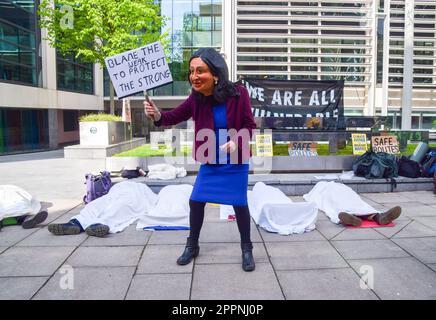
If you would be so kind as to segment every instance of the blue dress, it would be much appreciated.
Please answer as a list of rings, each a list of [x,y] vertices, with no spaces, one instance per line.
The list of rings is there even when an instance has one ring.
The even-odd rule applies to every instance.
[[[226,106],[224,103],[213,107],[214,123],[214,129],[216,137],[216,155],[219,156],[217,164],[202,164],[199,170],[190,200],[201,202],[206,202],[229,205],[243,206],[247,205],[248,174],[249,164],[231,164],[229,154],[220,150],[219,146],[227,142],[225,131],[219,132],[219,129],[227,129]]]

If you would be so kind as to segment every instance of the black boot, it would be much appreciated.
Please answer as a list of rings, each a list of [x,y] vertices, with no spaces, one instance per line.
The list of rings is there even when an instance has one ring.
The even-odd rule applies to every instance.
[[[254,259],[252,253],[253,246],[251,242],[247,242],[249,243],[241,243],[242,255],[242,267],[244,271],[253,271],[255,268],[255,264]]]
[[[179,265],[185,265],[190,263],[194,257],[197,257],[199,253],[199,249],[198,240],[190,239],[192,238],[187,238],[187,243],[184,251],[182,255],[178,258],[177,263]]]

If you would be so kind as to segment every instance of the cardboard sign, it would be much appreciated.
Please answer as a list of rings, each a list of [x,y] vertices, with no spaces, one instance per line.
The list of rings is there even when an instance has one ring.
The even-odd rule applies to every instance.
[[[367,153],[367,138],[366,134],[352,134],[353,156],[354,155],[363,155],[366,151]]]
[[[398,154],[400,151],[398,142],[396,136],[373,136],[372,139],[372,150],[377,153],[379,152],[383,152],[391,154]]]
[[[256,155],[260,157],[272,157],[273,155],[273,150],[272,135],[270,134],[266,134],[264,135],[256,135]]]
[[[300,156],[318,156],[317,149],[317,142],[309,141],[298,141],[296,142],[290,142],[288,150],[289,150],[289,154],[291,157]]]
[[[131,50],[105,59],[105,63],[116,92],[119,99],[125,97],[173,82],[172,76],[167,63],[163,48],[158,41],[140,48]]]

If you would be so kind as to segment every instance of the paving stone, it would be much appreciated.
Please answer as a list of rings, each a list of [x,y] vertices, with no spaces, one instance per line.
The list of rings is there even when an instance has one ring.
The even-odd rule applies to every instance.
[[[152,231],[151,234],[148,244],[156,245],[157,244],[161,245],[166,244],[181,244],[185,245],[187,240],[186,240],[189,235],[189,231],[187,230],[180,230],[174,231],[175,230],[171,231]]]
[[[411,256],[407,258],[368,259],[360,260],[351,260],[350,265],[361,275],[367,277],[370,275],[369,268],[373,268],[374,282],[374,292],[383,300],[421,300],[428,299],[432,300],[436,299],[436,273],[431,270]],[[362,265],[366,268],[361,269]]]
[[[424,225],[436,231],[436,217],[419,217],[415,218],[415,220]]]
[[[409,238],[430,237],[436,237],[436,231],[416,221],[413,221],[410,223],[404,228],[399,232],[392,237],[393,239],[398,238]]]
[[[123,246],[121,247],[81,247],[76,250],[67,261],[66,264],[75,267],[128,267],[137,265],[141,255],[143,248],[142,246],[137,246],[127,247]]]
[[[404,192],[400,194],[411,201],[418,201],[424,204],[436,205],[436,196],[430,191],[414,191],[412,192]]]
[[[370,290],[363,290],[360,286],[360,277],[350,268],[339,269],[307,270],[283,271],[277,271],[278,278],[287,300],[375,300],[379,298]]]
[[[276,277],[270,264],[264,263],[257,263],[255,271],[249,272],[242,271],[241,264],[220,264],[196,265],[193,279],[191,295],[191,300],[283,300],[283,295]]]
[[[388,203],[394,203],[398,205],[403,202],[406,202],[410,200],[415,200],[413,199],[405,199],[404,194],[405,193],[389,193],[385,192],[383,193],[367,193],[363,194],[364,197],[381,204]]]
[[[346,228],[345,230],[333,238],[331,239],[336,240],[372,240],[385,239],[385,237],[381,234],[371,228]]]
[[[38,293],[34,299],[39,300],[124,300],[135,269],[134,267],[115,267],[111,268],[105,267],[94,267],[92,268],[74,268],[70,278],[67,273],[62,274],[58,271]]]
[[[418,217],[435,217],[436,219],[436,208],[433,207],[428,205],[425,205],[421,203],[416,203],[416,205],[412,205],[414,206],[402,204],[402,212],[400,218],[403,217],[408,217],[414,219]]]
[[[374,228],[374,230],[383,235],[387,238],[391,238],[396,234],[406,227],[406,226],[412,222],[412,220],[402,220],[398,219],[394,221],[394,224],[396,224],[392,227],[388,227]]]
[[[162,274],[191,273],[194,263],[189,263],[188,265],[182,266],[178,265],[176,262],[178,258],[184,251],[185,245],[152,245],[148,244],[145,249],[143,253],[142,257],[138,265],[137,274]],[[202,255],[202,249],[200,245],[200,255]]]
[[[78,246],[85,241],[89,237],[84,233],[76,235],[57,236],[49,232],[47,227],[45,227],[37,231],[22,241],[15,246],[34,247],[42,246],[45,247],[52,247],[58,246],[62,247],[67,246]]]
[[[8,247],[0,247],[0,254],[4,252],[4,251],[8,249]]]
[[[333,238],[342,232],[345,231],[345,227],[341,224],[335,224],[330,221],[331,220],[323,221],[319,221],[319,219],[316,223],[316,228],[323,236],[329,240]]]
[[[159,274],[149,274],[147,275],[138,275],[134,276],[126,298],[128,300],[189,300],[192,276],[191,274],[172,274],[171,276]]]
[[[436,263],[436,237],[429,237],[425,238],[418,238],[396,239],[392,240],[402,248],[414,256],[422,262],[427,264]]]
[[[24,229],[20,226],[7,226],[2,228],[1,232],[0,241],[0,246],[4,247],[8,247],[12,246],[28,237],[28,236],[37,231],[39,230],[37,229]]]
[[[41,287],[48,279],[48,277],[12,277],[10,278],[0,278],[0,300],[29,300]]]
[[[277,233],[268,232],[262,228],[259,228],[260,233],[262,237],[265,242],[277,242],[300,241],[315,241],[326,240],[322,234],[318,231],[316,229],[309,232],[306,232],[301,234],[281,235]]]
[[[0,277],[17,276],[50,276],[59,268],[75,248],[76,247],[15,247],[8,250],[0,255]]]
[[[210,242],[240,242],[240,236],[236,221],[232,222],[223,221],[215,223],[211,222],[204,222],[200,235],[199,243]],[[252,222],[251,229],[251,242],[262,242],[259,232]]]
[[[337,252],[334,247],[330,245],[327,241],[313,241],[309,242],[288,242],[266,243],[267,251],[275,270],[315,269],[330,268],[342,268],[348,266],[346,262]]]
[[[152,231],[145,231],[136,229],[136,224],[130,226],[123,231],[115,234],[109,234],[102,238],[90,236],[82,245],[83,246],[138,246],[142,246],[146,245],[150,237],[151,237]]]
[[[361,259],[384,258],[406,257],[410,255],[403,250],[393,242],[389,240],[354,240],[352,241],[332,241],[331,243],[339,252],[343,258],[347,259]]]
[[[429,267],[436,272],[436,264],[428,264]]]
[[[198,264],[223,263],[242,263],[241,248],[239,243],[205,243],[200,245],[200,255],[196,258],[195,263]],[[265,248],[263,243],[255,243],[253,247],[253,255],[256,263],[268,263],[269,261]]]

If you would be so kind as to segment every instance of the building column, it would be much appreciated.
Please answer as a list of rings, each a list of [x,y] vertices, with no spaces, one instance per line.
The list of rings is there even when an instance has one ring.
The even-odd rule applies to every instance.
[[[221,53],[223,54],[228,66],[229,70],[229,76],[231,81],[237,81],[236,50],[236,13],[237,1],[231,0],[223,0],[222,18],[222,46]]]
[[[374,0],[370,3],[370,16],[372,37],[371,42],[371,53],[370,76],[369,81],[370,83],[368,87],[367,111],[367,115],[371,116],[375,116],[376,107],[375,104],[376,99],[375,98],[377,76],[377,21],[378,1]]]
[[[383,42],[383,65],[382,88],[382,116],[388,116],[389,94],[389,77],[390,49],[390,0],[386,0],[384,3],[384,19]]]
[[[401,130],[410,130],[411,128],[412,105],[413,101],[413,95],[412,97],[413,89],[413,59],[414,51],[413,53],[414,39],[414,1],[405,1],[405,10],[404,55],[403,81],[402,100],[402,125]]]
[[[50,149],[54,149],[58,148],[59,144],[58,122],[58,110],[56,109],[48,109],[48,130],[49,136],[48,134],[49,140],[49,147]]]

